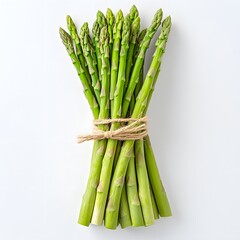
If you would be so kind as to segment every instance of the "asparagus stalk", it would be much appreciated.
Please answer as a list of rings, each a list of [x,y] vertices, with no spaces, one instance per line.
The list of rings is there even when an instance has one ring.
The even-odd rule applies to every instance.
[[[99,41],[101,57],[101,61],[102,65],[101,70],[102,80],[101,99],[100,109],[99,118],[102,119],[107,119],[109,116],[109,99],[110,79],[110,64],[109,57],[110,59],[109,52],[109,37],[107,29],[107,26],[105,26],[101,29],[100,36],[100,41]],[[107,130],[108,126],[102,126],[102,130]]]
[[[134,141],[129,140],[125,141],[122,147],[118,161],[113,175],[109,193],[109,199],[105,215],[105,227],[113,229],[116,228],[116,224],[115,220],[118,216],[120,200],[123,185],[123,181],[119,181],[125,177],[128,165],[131,155],[129,154],[134,146]],[[161,62],[162,54],[167,40],[167,36],[163,37],[163,33],[169,33],[171,25],[171,20],[169,17],[168,20],[164,21],[161,34],[156,43],[156,49],[150,66],[144,82],[140,92],[138,95],[135,107],[132,116],[134,118],[139,118],[143,116],[146,106],[148,99],[149,94],[154,81],[155,74]]]
[[[142,210],[138,194],[137,181],[136,177],[135,166],[134,151],[131,152],[132,156],[129,161],[129,163],[126,175],[126,179],[127,179],[126,183],[127,195],[130,213],[132,221],[132,226],[144,226],[144,222],[143,217]]]
[[[147,135],[144,140],[144,145],[145,155],[147,167],[149,178],[152,188],[155,199],[160,216],[165,217],[172,216],[172,214],[168,199],[164,188],[161,180],[156,161],[154,155],[149,137]]]
[[[153,224],[154,222],[154,215],[150,190],[150,186],[148,178],[147,170],[146,165],[144,153],[144,149],[143,140],[137,140],[135,143],[135,147],[136,165],[136,169],[138,182],[139,196],[142,208],[144,219],[145,225],[148,226]]]
[[[115,19],[115,17],[111,9],[108,8],[106,14],[106,19],[108,28],[109,38],[109,46],[110,56],[112,55],[113,41],[113,30]]]
[[[123,104],[122,113],[123,116],[127,114],[128,109],[131,99],[133,93],[137,83],[139,76],[140,70],[143,64],[146,51],[148,49],[150,42],[158,28],[161,23],[162,17],[162,11],[163,10],[159,9],[154,16],[154,17],[150,26],[147,30],[147,32],[142,42],[140,47],[138,56],[134,65],[130,80],[128,87],[124,96]]]
[[[99,140],[94,142],[94,146],[92,156],[91,166],[90,171],[90,175],[88,181],[86,190],[83,198],[81,207],[79,217],[78,223],[88,226],[91,220],[95,202],[97,186],[100,190],[99,179],[101,171],[102,160],[105,152],[107,140]],[[102,78],[102,86],[101,93],[100,97],[101,97],[100,109],[99,118],[102,119],[107,119],[109,116],[109,74],[110,70],[109,57],[109,51],[108,38],[107,27],[103,27],[100,33],[100,51],[102,58],[102,72],[101,70]],[[99,129],[103,130],[107,130],[107,126],[99,126]]]
[[[140,47],[145,36],[147,32],[147,29],[143,29],[139,34],[137,38],[135,47],[134,52],[134,65],[135,63],[137,58],[140,50]]]
[[[133,111],[135,104],[136,98],[142,86],[143,82],[143,78],[144,72],[143,74],[144,65],[144,61],[140,70],[139,77],[137,84],[135,88],[133,97],[131,99],[129,109],[129,114],[131,117],[131,114]],[[146,34],[147,29],[145,29],[141,31],[137,39],[134,51],[133,64],[135,63],[139,53],[141,42],[142,44],[143,39]]]
[[[138,11],[135,5],[131,8],[130,13],[130,17],[132,22],[131,27],[130,45],[129,47],[127,63],[126,72],[126,76],[125,89],[127,88],[129,81],[133,63],[134,54],[134,50],[139,32],[140,30],[140,19]]]
[[[113,165],[113,169],[115,169],[116,164],[119,157],[119,156],[121,149],[122,145],[122,141],[119,141],[117,145],[117,147],[115,153],[114,161]]]
[[[92,80],[92,85],[97,99],[99,104],[100,104],[100,91],[101,87],[98,75],[98,71],[97,68],[96,63],[94,60],[94,50],[92,41],[89,35],[89,32],[88,23],[84,23],[80,31],[80,38],[83,51],[88,67]]]
[[[113,113],[113,106],[114,94],[116,86],[117,80],[118,71],[119,59],[120,50],[121,38],[121,34],[123,22],[123,14],[121,10],[120,9],[116,15],[116,19],[113,30],[113,46],[112,53],[111,68],[110,93],[111,111],[111,116]]]
[[[107,26],[107,22],[105,17],[103,13],[100,11],[98,11],[97,14],[97,18],[93,25],[92,31],[93,35],[94,42],[97,59],[98,70],[99,74],[99,78],[101,82],[101,77],[102,59],[100,49],[100,42],[99,44],[100,39],[100,35],[101,29],[105,26]]]
[[[120,224],[122,228],[125,228],[132,225],[131,219],[130,217],[129,206],[128,206],[126,190],[125,185],[124,185],[122,193],[120,206],[119,219]]]
[[[131,98],[129,106],[130,111],[131,113],[134,108],[136,100],[137,94],[137,92],[139,92],[143,83],[143,77],[139,77],[137,85],[136,85],[134,93],[132,98]],[[142,67],[140,71],[140,76],[144,74],[143,72],[144,68]]]
[[[94,94],[91,90],[91,86],[88,81],[84,70],[83,69],[79,60],[74,51],[74,48],[73,43],[71,37],[64,29],[60,28],[59,30],[60,36],[65,47],[77,71],[79,77],[82,83],[84,91],[84,93],[86,97],[92,111],[94,119],[97,119],[99,114],[99,107],[96,99]]]
[[[147,29],[145,29],[141,31],[137,39],[137,40],[134,51],[134,63],[135,63],[139,53],[140,49],[140,47],[144,38],[146,34]],[[137,84],[135,88],[134,95],[135,96],[131,98],[134,99],[137,97],[137,96],[143,84],[144,68],[144,60],[142,66],[142,67],[139,74],[139,78]]]
[[[108,193],[113,163],[118,140],[109,139],[107,144],[106,151],[104,156],[103,161],[100,178],[93,214],[92,219],[92,223],[97,225],[101,225],[103,220],[104,212]],[[125,79],[126,62],[129,43],[130,18],[128,14],[127,15],[124,20],[123,27],[121,46],[120,54],[119,67],[118,77],[116,89],[114,98],[114,102],[112,118],[117,118],[121,117],[121,108]],[[114,130],[118,129],[120,125],[119,123],[113,123],[111,129]],[[118,180],[120,185],[124,180],[124,178]],[[117,225],[118,218],[117,217],[116,222]]]
[[[153,193],[151,186],[150,187],[150,191],[152,204],[154,216],[154,219],[159,219],[159,214],[156,203]]]
[[[66,17],[68,29],[70,33],[71,37],[75,44],[76,50],[76,54],[78,58],[85,73],[87,79],[90,85],[91,85],[91,77],[88,71],[87,64],[83,55],[82,47],[81,46],[79,37],[77,31],[76,27],[71,17],[69,15]],[[91,86],[92,92],[93,90]]]

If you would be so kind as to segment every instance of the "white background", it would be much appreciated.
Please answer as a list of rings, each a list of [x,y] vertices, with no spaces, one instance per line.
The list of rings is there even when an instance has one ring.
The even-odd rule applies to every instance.
[[[186,0],[142,1],[116,0],[60,1],[0,0],[0,129],[0,239],[5,240],[75,240],[79,239],[90,240],[126,239],[199,240],[240,240],[240,195],[239,191],[240,175],[240,112],[239,108],[240,100],[240,2],[236,0],[221,1],[217,0],[202,0],[196,1]],[[105,11],[108,6],[116,12],[120,7],[126,14],[134,2],[140,10],[143,28],[148,26],[155,11],[162,6],[165,16],[171,13],[173,25],[155,92],[149,112],[150,124],[150,133],[161,174],[173,212],[173,217],[159,220],[152,227],[120,229],[113,231],[94,226],[87,228],[77,224],[78,212],[88,176],[92,143],[76,144],[76,136],[80,133],[88,133],[91,129],[92,116],[82,92],[82,87],[68,56],[59,38],[58,31],[59,26],[66,28],[65,16],[70,13],[79,28],[86,20],[92,25],[97,10]],[[149,60],[154,48],[150,48],[148,55]]]

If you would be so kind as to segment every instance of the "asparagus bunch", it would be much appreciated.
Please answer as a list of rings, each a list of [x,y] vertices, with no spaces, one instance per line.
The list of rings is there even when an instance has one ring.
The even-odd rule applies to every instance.
[[[92,111],[94,119],[113,119],[130,117],[135,118],[140,118],[146,115],[147,110],[160,70],[160,66],[171,26],[171,20],[169,16],[162,22],[162,9],[157,10],[149,27],[140,32],[140,17],[135,5],[125,17],[120,9],[115,16],[111,10],[107,9],[106,16],[99,10],[92,30],[93,34],[91,38],[87,22],[83,24],[79,33],[71,17],[67,15],[67,24],[70,35],[60,27],[60,37],[76,69],[83,86],[84,93]],[[91,223],[98,225],[104,224],[106,228],[115,229],[120,224],[122,228],[130,226],[147,226],[153,224],[155,219],[161,217],[171,216],[171,209],[160,177],[149,136],[142,139],[122,141],[110,139],[98,140],[94,141],[90,171],[89,177],[85,193],[82,200],[78,223],[87,226]],[[162,27],[159,36],[155,44],[156,48],[149,68],[145,77],[143,70],[145,55],[153,37],[162,23]],[[99,129],[106,131],[119,129],[123,125],[115,121],[110,125],[100,125]]]

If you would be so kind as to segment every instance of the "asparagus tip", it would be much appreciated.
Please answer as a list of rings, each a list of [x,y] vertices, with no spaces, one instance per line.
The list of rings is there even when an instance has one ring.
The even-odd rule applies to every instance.
[[[162,9],[159,9],[155,14],[153,20],[154,23],[155,21],[157,26],[158,25],[159,26],[161,22],[163,14],[163,13]]]
[[[120,19],[123,19],[123,13],[121,9],[117,12],[116,17],[116,22],[118,18],[118,22]]]
[[[116,20],[115,24],[117,24],[121,21],[123,21],[123,17],[124,19],[122,10],[119,10],[116,15]]]
[[[63,33],[63,28],[59,27],[59,31],[60,35],[62,31]]]
[[[80,31],[80,35],[81,43],[83,46],[85,42],[84,38],[85,40],[85,36],[89,34],[89,30],[88,23],[87,22],[83,22],[85,23],[81,26]]]
[[[132,29],[132,34],[133,34],[135,35],[139,33],[140,29],[140,18],[138,15],[137,19],[136,17],[132,23],[132,27],[131,25]]]
[[[166,18],[165,18],[162,24],[162,30],[163,32],[165,37],[168,37],[168,35],[170,31],[172,23],[171,21],[171,17],[169,16]]]
[[[147,31],[146,27],[145,29],[143,29],[140,33],[138,38],[140,41],[138,42],[141,42],[145,35],[146,35]]]
[[[68,40],[66,39],[70,38],[70,36],[64,29],[60,27],[59,29],[59,33],[62,40]]]
[[[76,32],[76,28],[74,23],[71,17],[69,16],[71,15],[67,15],[66,18],[67,26],[69,31],[72,36],[73,33],[75,37],[75,34],[74,33]]]
[[[71,36],[62,28],[60,26],[59,31],[60,37],[62,40],[62,41],[68,52],[70,54],[74,52],[74,49]]]
[[[104,15],[101,11],[98,11],[97,14],[97,21],[99,24],[100,25],[106,25],[106,19]]]
[[[166,25],[170,26],[171,24],[171,16],[169,16],[165,18],[162,24],[163,26]]]
[[[139,13],[137,7],[134,5],[133,5],[130,10],[130,18],[132,21],[139,16]]]
[[[138,34],[140,30],[140,18],[139,16],[133,20],[131,27],[131,42],[134,43],[135,43],[138,36]]]
[[[69,23],[69,25],[72,21],[72,19],[70,15],[67,15],[66,18],[67,23]]]
[[[121,34],[120,31],[122,27],[123,21],[123,15],[122,10],[119,10],[116,15],[115,23],[113,27],[113,39],[120,38],[121,38]]]
[[[88,26],[88,22],[84,22],[81,28],[81,29],[88,30],[89,30]]]
[[[131,23],[130,15],[128,13],[124,19],[122,33],[122,39],[121,43],[122,45],[124,44],[128,44],[130,35],[130,31]]]
[[[114,18],[115,18],[113,13],[111,9],[109,8],[108,7],[106,14],[106,19],[108,23],[108,24],[112,26],[114,23]]]
[[[107,25],[107,23],[106,19],[104,15],[101,11],[98,11],[97,14],[97,18],[93,25],[92,32],[95,39],[96,40],[98,41],[99,39],[100,31],[102,28],[102,27]]]
[[[108,45],[109,38],[107,26],[105,26],[101,29],[100,33],[100,37],[99,41],[100,49],[101,53],[103,54],[107,52],[105,47],[109,46]]]
[[[160,35],[156,43],[156,46],[160,46],[164,49],[167,42],[169,33],[171,28],[171,17],[169,16],[166,18],[165,18],[162,24],[162,27]]]

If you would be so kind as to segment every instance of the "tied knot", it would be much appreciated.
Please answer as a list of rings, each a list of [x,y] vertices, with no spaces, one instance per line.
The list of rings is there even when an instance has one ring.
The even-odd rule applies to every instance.
[[[94,120],[94,126],[93,131],[91,134],[78,136],[77,141],[79,143],[92,140],[110,139],[121,140],[121,141],[128,140],[136,140],[141,139],[147,135],[147,116],[141,118],[135,119],[137,118],[129,118],[107,119],[102,119]],[[123,125],[118,128],[119,129],[113,130],[106,130],[106,131],[99,129],[100,124],[101,125],[105,125],[106,126],[113,123],[118,123]]]
[[[113,137],[112,131],[108,131],[104,132],[104,138],[109,139]]]

